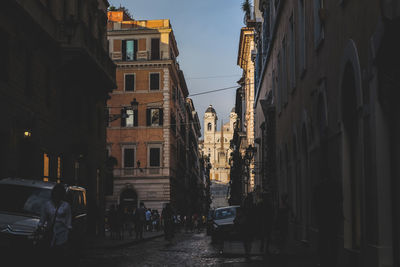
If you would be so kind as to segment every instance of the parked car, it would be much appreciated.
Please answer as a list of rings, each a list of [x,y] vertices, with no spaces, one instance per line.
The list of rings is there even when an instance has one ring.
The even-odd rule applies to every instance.
[[[29,252],[36,253],[40,242],[40,235],[36,235],[43,205],[51,198],[51,191],[56,183],[14,178],[8,178],[0,180],[0,251],[14,251],[24,249]],[[76,248],[81,242],[86,232],[87,215],[86,206],[86,190],[81,187],[65,185],[66,191],[66,199],[71,205],[72,216],[71,247]]]
[[[213,216],[213,225],[211,233],[212,240],[213,242],[236,238],[238,234],[237,230],[234,224],[234,221],[237,213],[237,209],[241,206],[226,206],[228,207],[223,207],[215,209]]]

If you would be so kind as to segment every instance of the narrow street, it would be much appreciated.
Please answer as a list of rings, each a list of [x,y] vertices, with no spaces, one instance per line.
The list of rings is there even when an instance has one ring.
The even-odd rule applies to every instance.
[[[80,262],[80,267],[92,267],[113,266],[117,267],[138,266],[258,266],[281,267],[304,267],[315,266],[305,253],[294,252],[292,251],[284,255],[271,255],[266,259],[259,251],[259,241],[253,241],[252,251],[250,259],[245,259],[242,243],[237,241],[224,242],[223,252],[220,253],[218,245],[211,243],[211,238],[204,233],[189,233],[181,232],[176,234],[172,243],[170,244],[162,237],[149,240],[145,242],[121,248],[88,249]]]
[[[225,251],[221,254],[219,253],[218,246],[211,243],[211,238],[204,233],[186,233],[182,232],[175,235],[173,242],[170,245],[163,237],[154,239],[143,243],[123,248],[115,249],[101,249],[87,250],[85,257],[80,261],[80,266],[85,267],[97,266],[95,267],[108,266],[124,267],[127,266],[218,266],[222,265],[233,266],[263,266],[264,261],[263,257],[253,252],[250,261],[245,259],[241,243],[237,242],[224,242]]]

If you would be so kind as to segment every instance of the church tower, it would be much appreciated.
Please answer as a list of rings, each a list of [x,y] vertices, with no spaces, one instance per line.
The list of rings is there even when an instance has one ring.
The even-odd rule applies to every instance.
[[[209,105],[204,115],[204,150],[205,148],[204,154],[209,156],[210,160],[210,162],[213,162],[216,157],[215,152],[215,146],[216,134],[217,122],[218,118],[215,109],[211,106],[213,105]]]

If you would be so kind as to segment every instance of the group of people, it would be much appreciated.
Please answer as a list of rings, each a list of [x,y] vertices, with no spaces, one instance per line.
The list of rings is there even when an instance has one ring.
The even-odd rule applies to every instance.
[[[143,201],[138,208],[130,208],[122,205],[114,206],[116,205],[111,205],[107,215],[107,222],[108,228],[111,234],[111,238],[116,239],[124,239],[127,232],[131,237],[135,231],[136,239],[142,239],[144,230],[148,232],[155,231],[160,231],[161,223],[161,217],[157,209],[152,210],[145,207]]]
[[[284,193],[279,196],[279,204],[274,204],[271,195],[264,194],[259,202],[255,203],[251,194],[247,195],[237,212],[235,220],[235,225],[238,229],[243,243],[246,255],[248,258],[251,251],[252,241],[257,238],[261,240],[260,252],[269,253],[281,253],[286,249],[287,245],[289,230],[289,224],[291,219],[296,220],[295,215],[289,202],[288,194]],[[314,190],[311,203],[315,214],[315,223],[319,230],[318,251],[318,260],[321,267],[335,267],[338,259],[338,232],[340,224],[343,222],[343,207],[342,205],[343,197],[341,193],[341,186],[338,182],[324,177],[317,185]],[[270,250],[271,246],[272,242],[274,243],[274,249]]]

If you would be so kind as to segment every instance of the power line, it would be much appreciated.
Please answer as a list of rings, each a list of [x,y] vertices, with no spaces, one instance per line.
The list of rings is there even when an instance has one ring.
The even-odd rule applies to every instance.
[[[196,79],[212,79],[217,78],[232,77],[237,77],[242,75],[240,74],[236,74],[238,75],[224,75],[212,76],[196,77],[192,77],[186,78],[187,80]]]
[[[241,86],[232,86],[230,87],[229,87],[218,89],[207,91],[199,93],[189,95],[189,97],[190,97],[206,94],[213,93],[226,90],[232,89],[236,89],[240,87]]]

